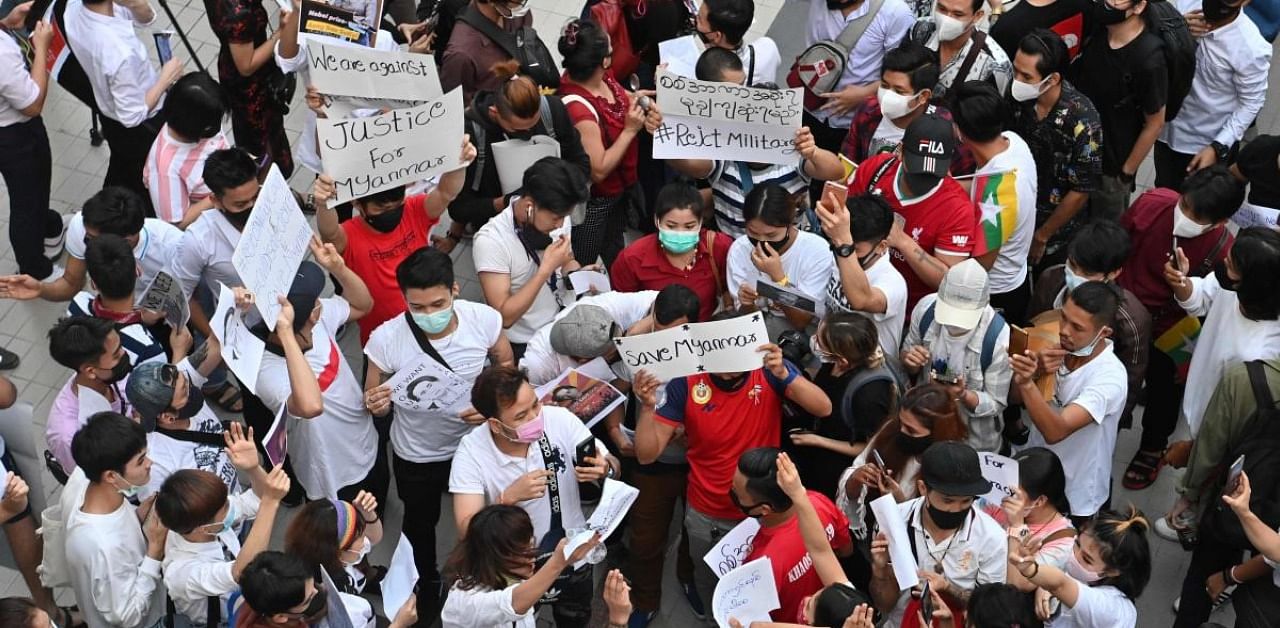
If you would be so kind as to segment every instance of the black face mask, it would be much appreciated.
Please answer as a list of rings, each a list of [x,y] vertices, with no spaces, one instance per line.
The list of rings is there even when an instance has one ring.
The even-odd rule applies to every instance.
[[[545,234],[539,231],[530,224],[526,224],[520,228],[519,236],[529,247],[535,251],[543,250],[552,244],[552,240],[549,234]]]
[[[696,26],[694,28],[694,32],[700,41],[705,45],[710,45],[710,36],[709,38],[710,33],[705,33],[702,31],[698,30]]]
[[[745,382],[749,374],[744,372],[730,379],[723,378],[715,374],[709,378],[717,388],[726,391],[734,391],[740,388]]]
[[[196,415],[205,406],[205,399],[202,390],[196,386],[192,386],[188,381],[188,398],[185,406],[176,412],[180,419],[189,419]]]
[[[111,376],[103,381],[107,384],[114,384],[119,382],[129,375],[133,369],[133,365],[131,361],[130,357],[127,353],[122,356],[120,360],[111,370]]]
[[[866,256],[858,257],[857,260],[861,268],[865,270],[872,264],[879,259],[881,253],[879,253],[874,249],[869,253]]]
[[[1225,260],[1218,262],[1214,268],[1214,275],[1223,290],[1234,291],[1237,289],[1239,282],[1231,278],[1228,273]]]
[[[314,624],[324,617],[327,613],[327,591],[322,588],[318,588],[315,594],[302,613],[305,622],[309,624]]]
[[[909,455],[917,456],[923,453],[933,442],[931,435],[921,436],[912,436],[900,431],[895,434],[896,444],[900,450]]]
[[[764,515],[759,514],[752,514],[751,511],[762,506],[769,505],[768,502],[761,502],[754,504],[744,504],[733,489],[731,488],[728,492],[730,498],[734,505],[748,517],[758,518]]]
[[[1233,6],[1228,4],[1222,0],[1203,0],[1202,5],[1202,11],[1207,22],[1214,23],[1219,23],[1224,22],[1235,15],[1241,10],[1241,6]]]
[[[960,528],[964,523],[969,513],[969,509],[956,512],[945,511],[937,508],[928,502],[926,497],[925,504],[930,518],[934,525],[944,530],[954,530]]]
[[[247,224],[252,210],[247,210],[239,212],[229,212],[226,210],[219,210],[223,216],[230,224],[238,230],[243,230]]]
[[[530,140],[535,134],[534,128],[531,127],[530,129],[510,131],[504,131],[504,133],[509,139]]]
[[[767,243],[775,253],[780,253],[787,244],[790,238],[789,229],[787,233],[781,240],[775,241],[761,240],[747,236],[750,243],[755,248]]]
[[[1095,11],[1095,20],[1100,24],[1104,26],[1118,24],[1128,18],[1127,10],[1116,9],[1112,7],[1103,0],[1098,0],[1099,9]]]
[[[403,203],[392,210],[386,211],[376,215],[370,215],[362,212],[362,216],[367,224],[376,231],[383,233],[388,233],[396,229],[402,220],[404,208]]]

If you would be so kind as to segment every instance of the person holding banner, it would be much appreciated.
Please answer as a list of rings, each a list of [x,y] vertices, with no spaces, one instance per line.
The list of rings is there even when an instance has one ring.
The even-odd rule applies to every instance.
[[[705,373],[675,378],[665,384],[642,369],[633,380],[633,390],[641,405],[637,413],[635,444],[637,459],[642,464],[652,464],[674,438],[678,427],[684,429],[688,444],[689,476],[685,522],[691,556],[705,556],[718,538],[732,529],[747,516],[729,497],[738,458],[748,450],[757,447],[777,447],[780,442],[783,399],[789,400],[814,416],[828,416],[831,411],[831,401],[821,389],[800,374],[799,369],[784,359],[780,348],[774,344],[762,344],[758,350],[763,353],[762,367],[740,373]],[[705,608],[710,608],[716,577],[705,563],[698,563],[694,571],[695,586]],[[730,309],[713,317],[712,321],[733,319],[741,313]],[[659,407],[659,388],[665,388],[665,399]]]
[[[398,372],[415,367],[425,359],[434,360],[437,368],[449,369],[471,386],[486,363],[508,366],[514,365],[510,344],[504,335],[500,313],[483,304],[458,299],[452,259],[438,249],[424,247],[412,253],[396,267],[397,282],[408,309],[375,328],[364,348],[370,364],[365,377],[365,405],[376,418],[396,414],[389,433],[393,452],[392,462],[398,493],[404,505],[403,531],[414,549],[414,561],[420,574],[419,603],[420,615],[429,621],[439,613],[440,576],[436,562],[436,529],[440,514],[440,500],[448,490],[451,461],[462,437],[484,419],[471,407],[436,407],[436,403],[394,400],[386,382]]]
[[[1045,448],[1037,447],[1021,451],[1012,458],[1018,465],[1019,484],[1013,497],[1007,497],[999,504],[984,503],[983,510],[1007,531],[1011,550],[1026,538],[1040,542],[1034,556],[1037,563],[1061,569],[1065,567],[1073,550],[1077,533],[1069,518],[1070,504],[1065,492],[1066,478],[1062,464],[1055,453]],[[1019,574],[1011,552],[1007,581],[1021,591],[1034,594],[1038,603],[1048,595]]]
[[[575,20],[566,25],[558,44],[565,70],[559,91],[590,158],[591,194],[584,219],[574,226],[573,248],[575,256],[581,263],[592,264],[601,256],[606,266],[611,266],[624,246],[624,233],[629,213],[636,213],[643,205],[642,194],[637,186],[638,144],[635,140],[642,129],[651,133],[661,125],[662,115],[654,94],[648,93],[648,106],[642,108],[640,98],[646,95],[628,93],[610,72],[612,44],[607,33],[592,20]]]

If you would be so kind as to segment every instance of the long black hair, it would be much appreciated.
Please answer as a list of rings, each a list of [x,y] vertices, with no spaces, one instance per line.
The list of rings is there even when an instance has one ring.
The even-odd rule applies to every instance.
[[[1051,450],[1041,447],[1033,447],[1021,451],[1012,458],[1019,463],[1019,482],[1031,501],[1044,495],[1058,512],[1065,515],[1070,515],[1070,504],[1065,491],[1066,480],[1064,469],[1058,456]]]

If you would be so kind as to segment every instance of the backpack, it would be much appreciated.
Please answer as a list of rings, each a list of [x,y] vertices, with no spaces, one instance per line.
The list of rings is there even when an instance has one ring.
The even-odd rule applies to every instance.
[[[804,108],[813,111],[819,110],[825,99],[819,95],[832,91],[844,73],[851,52],[872,22],[885,0],[870,0],[870,5],[867,13],[847,24],[836,39],[819,41],[806,49],[797,57],[786,78],[787,86],[794,88],[804,88]]]
[[[511,57],[519,62],[521,72],[535,81],[540,87],[548,89],[558,89],[560,85],[560,77],[557,64],[535,30],[530,27],[523,27],[514,33],[498,28],[494,23],[479,13],[474,5],[470,5],[459,14],[457,19],[473,27],[504,50]]]
[[[1167,0],[1149,2],[1143,16],[1147,29],[1160,39],[1168,76],[1168,89],[1165,113],[1165,120],[1169,121],[1175,118],[1190,90],[1195,73],[1197,43],[1190,33],[1186,20],[1173,3]]]
[[[70,476],[58,500],[49,505],[41,514],[41,528],[36,532],[43,538],[43,550],[42,561],[37,568],[37,573],[43,586],[51,589],[59,587],[66,588],[71,586],[69,566],[66,557],[66,523],[69,512],[81,507],[89,482],[83,471],[77,467]]]
[[[850,407],[855,397],[862,387],[872,382],[887,381],[892,382],[895,389],[893,394],[895,398],[907,389],[907,379],[894,362],[886,356],[884,363],[880,366],[873,369],[863,369],[853,376],[847,384],[841,398],[840,405],[837,410],[842,411]]]
[[[1001,331],[1008,325],[1000,313],[996,312],[983,338],[980,356],[980,362],[981,368],[984,373],[993,361],[995,346]],[[936,301],[925,310],[919,324],[918,331],[922,340],[925,336],[926,331],[931,327],[934,321]]]
[[[1249,509],[1270,528],[1280,527],[1280,413],[1267,382],[1265,361],[1256,360],[1245,363],[1256,406],[1250,422],[1255,426],[1229,452],[1216,477],[1223,479],[1222,471],[1240,456],[1244,456],[1243,470],[1248,475],[1252,491]],[[1243,550],[1254,549],[1235,514],[1214,493],[1201,519],[1200,538],[1214,538],[1215,542]]]

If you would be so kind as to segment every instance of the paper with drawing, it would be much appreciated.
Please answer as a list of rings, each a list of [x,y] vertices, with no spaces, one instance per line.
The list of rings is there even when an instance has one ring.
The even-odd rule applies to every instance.
[[[383,384],[390,388],[392,403],[407,410],[426,413],[447,413],[455,415],[468,407],[470,403],[471,384],[426,354],[422,354],[415,362],[399,370]]]
[[[226,365],[235,375],[238,381],[252,392],[256,393],[256,384],[261,362],[265,348],[265,343],[250,332],[243,319],[243,314],[237,310],[233,291],[224,285],[220,284],[219,298],[213,315],[210,319],[210,325],[221,346],[220,353]]]

